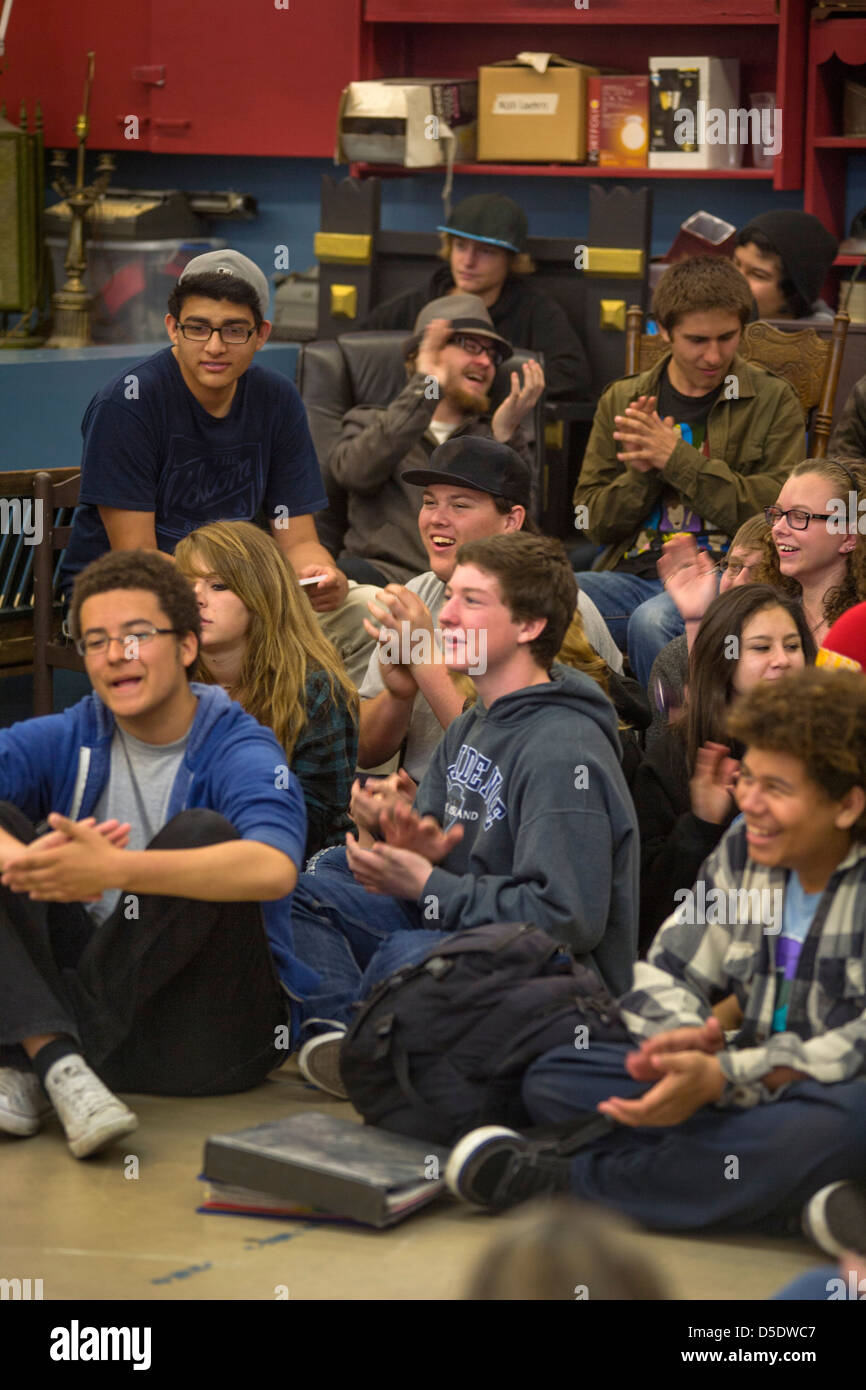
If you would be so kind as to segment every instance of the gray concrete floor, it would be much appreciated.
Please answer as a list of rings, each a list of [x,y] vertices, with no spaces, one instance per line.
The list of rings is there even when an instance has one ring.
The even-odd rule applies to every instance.
[[[139,1130],[101,1155],[84,1162],[72,1159],[56,1120],[50,1119],[41,1133],[28,1141],[0,1138],[0,1277],[42,1279],[45,1300],[272,1300],[279,1296],[300,1300],[448,1300],[462,1297],[470,1274],[502,1219],[480,1215],[445,1198],[393,1229],[381,1231],[196,1213],[203,1185],[197,1182],[206,1136],[259,1123],[311,1107],[351,1117],[350,1107],[307,1086],[291,1061],[260,1088],[237,1096],[196,1099],[126,1096],[141,1120]],[[805,1242],[731,1237],[641,1235],[634,1239],[660,1266],[675,1299],[764,1299],[800,1272],[825,1260]]]

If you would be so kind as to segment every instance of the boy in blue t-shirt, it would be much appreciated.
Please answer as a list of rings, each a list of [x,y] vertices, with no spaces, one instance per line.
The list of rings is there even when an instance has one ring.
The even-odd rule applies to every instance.
[[[171,294],[165,324],[172,344],[117,376],[93,397],[84,414],[81,492],[62,572],[67,593],[77,573],[107,550],[158,549],[170,554],[183,535],[209,521],[266,518],[276,541],[299,578],[321,576],[306,592],[318,613],[335,611],[347,596],[348,583],[318,540],[312,514],[328,505],[304,409],[297,387],[284,376],[252,362],[270,335],[268,279],[250,259],[235,250],[211,251],[188,262]]]

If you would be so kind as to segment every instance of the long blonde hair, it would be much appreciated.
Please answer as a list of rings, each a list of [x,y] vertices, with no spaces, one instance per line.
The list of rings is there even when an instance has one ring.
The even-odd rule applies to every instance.
[[[289,759],[306,721],[305,684],[310,671],[322,670],[329,682],[332,699],[343,697],[357,723],[358,695],[337,652],[320,630],[292,570],[273,538],[248,521],[217,521],[189,533],[176,547],[175,559],[179,569],[188,577],[216,575],[251,613],[240,678],[230,695],[261,723],[272,729]],[[199,678],[208,683],[217,683],[204,652],[199,653]]]

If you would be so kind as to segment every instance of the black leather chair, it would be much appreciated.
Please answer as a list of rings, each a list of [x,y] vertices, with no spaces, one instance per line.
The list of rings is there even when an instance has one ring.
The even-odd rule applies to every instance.
[[[318,340],[301,346],[297,368],[297,385],[305,404],[329,502],[329,508],[315,517],[320,540],[335,555],[339,555],[347,523],[347,494],[330,475],[329,460],[341,434],[343,415],[357,405],[386,405],[399,394],[406,382],[404,362],[408,335],[404,330],[341,334],[337,339]],[[544,395],[522,424],[533,450],[532,514],[537,520],[542,510],[545,485],[544,462]],[[496,407],[510,389],[510,373],[535,354],[521,350],[498,368],[491,396]]]

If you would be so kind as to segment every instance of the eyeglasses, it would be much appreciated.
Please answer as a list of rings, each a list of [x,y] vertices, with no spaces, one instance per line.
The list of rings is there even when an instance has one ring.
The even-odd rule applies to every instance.
[[[135,659],[139,648],[149,643],[158,635],[177,634],[178,630],[173,628],[161,629],[154,626],[143,626],[126,633],[111,637],[105,632],[89,634],[75,641],[76,650],[83,656],[97,654],[109,651],[112,642],[119,642],[123,648],[123,658],[127,660]]]
[[[454,333],[450,341],[473,356],[479,356],[485,354],[489,359],[494,367],[499,366],[505,360],[505,355],[501,348],[493,341],[461,333]]]
[[[764,512],[765,519],[769,527],[774,527],[783,517],[793,530],[806,530],[812,520],[826,520],[831,519],[832,514],[814,514],[805,509],[795,508],[784,511],[777,507],[767,507]]]
[[[217,328],[207,323],[192,321],[185,323],[178,323],[178,328],[186,339],[197,342],[208,342],[215,331],[223,343],[229,345],[244,345],[257,329],[241,323],[230,323]]]
[[[745,563],[738,560],[725,558],[719,561],[716,568],[722,574],[729,572],[732,578],[736,578],[741,573],[745,570],[748,571],[755,567],[761,561],[754,561],[749,563]]]

